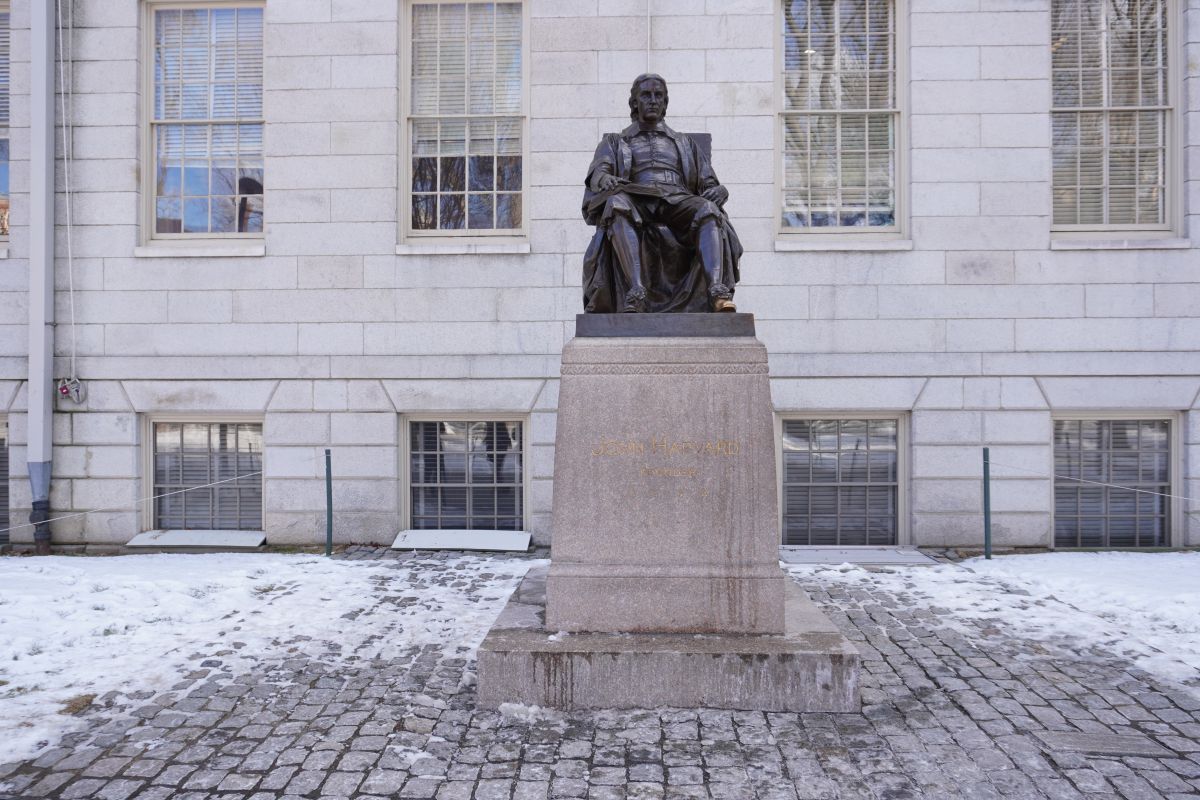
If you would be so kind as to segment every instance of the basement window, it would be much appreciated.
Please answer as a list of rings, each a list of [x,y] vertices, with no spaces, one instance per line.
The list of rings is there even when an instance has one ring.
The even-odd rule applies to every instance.
[[[785,419],[782,424],[782,452],[783,544],[790,546],[872,546],[895,545],[898,540],[898,457],[899,419]]]
[[[1168,546],[1170,538],[1170,509],[1171,479],[1170,422],[1165,419],[1059,419],[1054,422],[1055,500],[1055,546],[1059,548],[1131,548]]]
[[[154,527],[161,530],[263,530],[263,502],[262,479],[263,431],[261,423],[231,422],[155,422],[153,426],[154,514]]]
[[[519,420],[494,419],[490,420],[414,420],[409,422],[409,465],[410,529],[491,530],[524,530],[524,423]]]

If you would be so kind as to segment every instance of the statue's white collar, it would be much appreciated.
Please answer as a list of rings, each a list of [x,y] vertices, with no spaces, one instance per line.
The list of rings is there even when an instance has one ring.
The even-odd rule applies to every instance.
[[[662,133],[673,138],[677,134],[670,128],[664,122],[660,121],[652,128],[643,129],[636,121],[621,132],[622,137],[628,139],[643,131],[653,131]]]

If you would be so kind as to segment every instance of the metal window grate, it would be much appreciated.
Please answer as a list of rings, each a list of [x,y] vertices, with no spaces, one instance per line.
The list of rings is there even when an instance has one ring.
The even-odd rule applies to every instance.
[[[263,8],[216,8],[158,9],[154,11],[152,140],[155,166],[155,234],[261,233],[263,228]]]
[[[410,120],[411,162],[411,228],[415,231],[459,231],[482,232],[510,231],[522,228],[523,148],[522,34],[523,20],[521,3],[463,2],[421,2],[412,4]]]
[[[1169,498],[1160,495],[1170,494],[1170,423],[1165,420],[1056,420],[1054,442],[1055,474],[1064,477],[1055,479],[1055,547],[1161,547],[1169,543]],[[1062,478],[1075,478],[1129,488],[1083,484]]]
[[[154,495],[161,495],[185,489],[189,491],[162,497],[155,501],[155,526],[159,529],[182,530],[262,530],[262,458],[263,448],[262,425],[249,423],[155,423],[154,428]],[[200,488],[218,481],[229,481],[216,486]]]
[[[1170,107],[1168,87],[1167,0],[1125,0],[1103,4],[1088,0],[1056,0],[1052,3],[1053,135],[1053,224],[1067,228],[1105,226],[1162,228],[1166,223],[1166,168]]]
[[[880,0],[845,0],[798,3],[783,2],[783,55],[784,107],[781,117],[784,147],[782,224],[784,228],[896,228],[896,132],[899,115],[896,97],[896,37],[894,3]]]
[[[415,421],[410,423],[410,459],[411,527],[415,529],[523,530],[523,423],[513,421]]]
[[[9,461],[7,437],[4,432],[4,425],[0,422],[0,545],[8,543],[9,539],[10,516],[9,501]]]
[[[8,2],[0,2],[0,237],[9,236],[9,206],[10,182],[9,178],[10,146],[10,57],[11,19]]]
[[[783,480],[784,508],[783,541],[784,545],[891,545],[897,543],[898,471],[898,421],[894,419],[843,419],[839,420],[788,420],[783,423]]]

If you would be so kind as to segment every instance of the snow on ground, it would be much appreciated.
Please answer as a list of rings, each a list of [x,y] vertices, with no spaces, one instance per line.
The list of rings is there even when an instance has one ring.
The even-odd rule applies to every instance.
[[[300,655],[336,664],[353,659],[388,658],[413,645],[436,644],[469,656],[479,644],[521,576],[538,561],[463,557],[447,561],[335,561],[308,555],[223,554],[92,557],[0,558],[0,762],[30,757],[83,722],[59,712],[69,700],[85,695],[167,689],[207,657],[219,657],[223,668],[237,674],[261,668],[261,662]],[[949,622],[989,619],[1010,636],[1084,647],[1098,645],[1163,678],[1184,683],[1200,694],[1200,553],[1113,553],[1020,555],[934,567],[894,567],[882,572],[853,567],[786,565],[804,582],[853,585],[916,597],[935,609]],[[539,709],[511,708],[509,716],[538,715]]]
[[[82,722],[60,713],[67,701],[84,695],[166,689],[200,665],[196,657],[221,654],[222,667],[238,673],[253,669],[260,660],[301,655],[323,660],[388,658],[413,645],[438,644],[473,654],[520,578],[536,561],[467,557],[447,562],[343,561],[314,556],[251,554],[173,554],[114,557],[0,558],[0,763],[30,757]],[[417,602],[381,602],[388,598],[415,597]]]
[[[1130,659],[1139,667],[1162,678],[1184,684],[1200,696],[1200,553],[1058,553],[969,559],[960,566],[894,567],[885,572],[869,572],[859,567],[809,567],[786,565],[794,575],[824,583],[869,584],[889,591],[910,593],[928,601],[931,607],[951,612],[949,619],[994,619],[1011,635],[1046,641],[1062,638],[1099,646]]]

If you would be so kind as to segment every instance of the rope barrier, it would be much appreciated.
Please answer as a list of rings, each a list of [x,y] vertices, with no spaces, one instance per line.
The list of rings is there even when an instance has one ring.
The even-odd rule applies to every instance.
[[[190,487],[145,498],[140,498],[134,501],[133,506],[138,506],[151,501],[175,495],[207,488],[248,478],[263,475],[262,471],[257,471],[199,486]],[[90,510],[53,518],[46,521],[48,523],[85,516],[89,514],[118,511],[129,511],[128,507],[111,507]],[[4,529],[0,529],[0,533],[5,533],[27,527],[35,527],[35,523],[25,523]]]
[[[1052,473],[1046,473],[1006,464],[992,460],[990,465],[1010,469],[1045,478],[1052,478],[1094,485],[1120,489],[1128,491],[1182,500],[1189,503],[1196,503],[1197,499],[1186,496],[1159,492],[1127,486],[1079,478]]]

